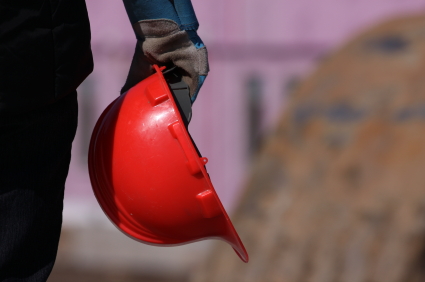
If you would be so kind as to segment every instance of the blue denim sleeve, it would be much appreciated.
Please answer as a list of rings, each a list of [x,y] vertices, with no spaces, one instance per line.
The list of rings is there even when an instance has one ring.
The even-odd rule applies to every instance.
[[[181,28],[184,30],[197,30],[199,26],[199,24],[197,20],[195,12],[192,5],[191,0],[174,0],[174,6],[177,13],[181,22]]]
[[[127,13],[132,24],[142,20],[163,19],[170,19],[176,22],[180,27],[181,23],[173,4],[170,0],[123,0]]]
[[[123,0],[127,13],[132,24],[142,20],[159,19],[170,19],[174,21],[184,30],[197,30],[199,26],[192,4],[190,0]]]

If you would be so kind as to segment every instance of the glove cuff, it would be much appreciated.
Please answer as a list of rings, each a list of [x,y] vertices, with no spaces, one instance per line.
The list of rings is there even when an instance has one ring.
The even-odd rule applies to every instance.
[[[136,23],[132,25],[135,33],[139,40],[143,40],[145,38],[157,38],[167,36],[174,33],[181,31],[178,24],[175,21],[167,19],[156,19],[154,20],[143,20]]]

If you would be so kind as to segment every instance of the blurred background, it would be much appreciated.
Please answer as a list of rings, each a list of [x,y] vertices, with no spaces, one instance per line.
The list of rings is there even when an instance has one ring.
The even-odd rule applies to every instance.
[[[244,264],[226,243],[218,241],[207,241],[171,248],[146,246],[129,239],[112,226],[97,204],[92,192],[87,169],[87,152],[91,132],[100,113],[117,96],[125,80],[135,45],[135,38],[121,1],[103,0],[86,0],[90,17],[95,70],[79,88],[80,118],[66,190],[63,228],[57,262],[49,282],[86,281],[193,281],[253,281],[309,281],[316,282],[347,281],[425,281],[425,63],[425,0],[192,0],[200,25],[199,33],[208,48],[211,71],[193,108],[193,117],[189,129],[199,149],[209,160],[207,168],[216,189],[250,255],[250,263]]]

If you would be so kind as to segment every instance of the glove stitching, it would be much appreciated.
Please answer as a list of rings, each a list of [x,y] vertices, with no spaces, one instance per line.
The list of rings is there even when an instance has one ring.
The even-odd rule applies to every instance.
[[[181,30],[177,30],[172,32],[171,32],[162,36],[148,35],[144,35],[145,38],[162,38],[176,34],[181,32],[185,32]]]

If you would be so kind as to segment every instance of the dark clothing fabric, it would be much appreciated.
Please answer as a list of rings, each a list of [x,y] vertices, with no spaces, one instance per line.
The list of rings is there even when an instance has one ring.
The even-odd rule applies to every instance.
[[[56,256],[62,221],[64,186],[69,167],[71,146],[77,128],[77,98],[75,92],[52,104],[24,114],[16,115],[12,117],[0,117],[0,281],[5,282],[19,281],[32,282],[45,282],[52,269]]]
[[[84,0],[0,0],[0,116],[12,113],[23,112],[29,109],[36,108],[53,102],[73,92],[93,69],[93,63],[90,45],[90,29],[86,7]]]
[[[64,186],[69,166],[71,154],[71,146],[77,126],[77,109],[76,88],[92,71],[93,63],[90,45],[90,29],[87,12],[84,0],[0,0],[0,281],[45,282],[52,269],[56,256],[62,221]]]

